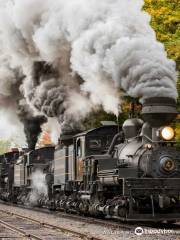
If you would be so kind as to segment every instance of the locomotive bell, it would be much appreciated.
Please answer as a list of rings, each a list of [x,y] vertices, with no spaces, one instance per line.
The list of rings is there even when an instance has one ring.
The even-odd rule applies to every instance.
[[[166,97],[155,97],[151,98],[145,99],[143,105],[141,114],[144,121],[149,123],[152,127],[158,127],[163,125],[167,125],[173,121],[176,117],[178,113],[176,107],[176,102],[174,99]]]
[[[140,119],[136,118],[131,118],[133,119],[127,119],[124,123],[122,127],[126,140],[127,139],[135,137],[138,135],[142,127],[143,123],[144,122]]]

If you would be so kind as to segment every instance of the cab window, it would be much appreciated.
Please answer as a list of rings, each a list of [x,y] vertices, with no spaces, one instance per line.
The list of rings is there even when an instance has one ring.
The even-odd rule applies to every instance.
[[[95,138],[94,139],[90,139],[89,142],[89,148],[92,149],[99,149],[103,146],[102,145],[101,139]]]
[[[76,145],[77,156],[80,157],[82,157],[82,144],[81,139],[78,139]]]

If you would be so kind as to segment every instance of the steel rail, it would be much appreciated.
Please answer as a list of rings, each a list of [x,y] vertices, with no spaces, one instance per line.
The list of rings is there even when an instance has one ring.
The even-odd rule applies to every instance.
[[[30,217],[24,216],[21,215],[16,213],[5,210],[0,209],[0,212],[4,213],[8,215],[12,215],[18,218],[19,218],[33,222],[38,224],[38,225],[58,231],[68,233],[70,233],[74,235],[83,239],[92,240],[101,240],[103,239],[98,237],[92,236],[87,236],[87,234],[78,232],[78,231],[73,230],[68,228],[62,227],[55,225],[39,221]],[[15,226],[5,222],[6,221],[0,220],[0,224],[1,224],[10,229],[22,234],[22,235],[26,237],[30,237],[38,240],[42,240],[44,239],[34,234],[30,234],[23,230],[16,227]]]
[[[47,208],[31,207],[23,205],[12,204],[6,203],[2,203],[9,206],[11,206],[22,209],[29,210],[35,212],[39,212],[48,214],[53,215],[57,217],[60,217],[68,219],[73,219],[78,221],[82,221],[86,223],[93,224],[98,224],[105,227],[110,227],[115,229],[120,228],[125,229],[130,231],[130,230],[134,231],[136,227],[140,226],[144,227],[158,229],[156,228],[166,229],[173,228],[171,229],[178,228],[180,229],[180,222],[174,223],[169,223],[143,222],[138,222],[133,223],[133,222],[128,223],[126,222],[124,223],[118,220],[113,219],[107,219],[95,218],[90,216],[86,216],[86,217],[75,214],[67,213],[59,210],[53,211],[48,210]]]
[[[29,210],[35,212],[39,212],[48,214],[61,217],[68,219],[73,219],[78,221],[82,221],[86,223],[93,224],[98,224],[102,226],[106,226],[114,228],[122,228],[128,230],[133,230],[138,226],[137,223],[132,223],[134,222],[128,223],[124,223],[114,219],[108,219],[96,218],[91,216],[87,216],[85,217],[77,214],[67,213],[61,210],[51,211],[46,208],[31,207],[23,205],[12,204],[5,202],[7,203],[1,203],[10,206],[16,207],[22,209]]]
[[[41,238],[33,234],[29,233],[27,235],[26,231],[23,230],[18,228],[13,225],[6,222],[2,220],[0,220],[0,224],[6,228],[14,232],[15,232],[24,237],[31,238],[39,240],[43,240],[43,238]]]

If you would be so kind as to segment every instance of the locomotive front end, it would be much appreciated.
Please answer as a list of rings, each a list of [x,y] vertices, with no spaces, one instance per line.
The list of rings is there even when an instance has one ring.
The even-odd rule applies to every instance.
[[[131,160],[131,167],[134,163],[137,164],[138,174],[138,178],[126,178],[124,186],[125,191],[124,194],[130,195],[130,210],[128,218],[155,221],[175,221],[180,219],[180,151],[177,146],[175,139],[175,134],[174,130],[170,125],[176,116],[177,114],[176,103],[173,99],[165,98],[160,98],[152,98],[145,100],[142,110],[142,117],[145,122],[142,127],[141,136],[143,138],[138,140],[143,143],[140,148],[139,147]]]
[[[126,120],[122,127],[122,132],[114,138],[118,141],[113,142],[114,146],[111,146],[108,153],[110,154],[108,167],[105,168],[105,161],[107,166],[108,155],[103,157],[97,156],[96,162],[98,162],[97,166],[98,170],[97,174],[101,185],[101,189],[104,189],[104,194],[108,199],[103,207],[99,207],[99,211],[104,212],[114,218],[118,218],[122,220],[131,221],[173,221],[180,220],[180,151],[176,143],[174,130],[170,125],[177,115],[176,104],[175,100],[161,97],[145,99],[142,109],[142,116],[143,120],[135,118]],[[123,133],[124,139],[121,138]]]

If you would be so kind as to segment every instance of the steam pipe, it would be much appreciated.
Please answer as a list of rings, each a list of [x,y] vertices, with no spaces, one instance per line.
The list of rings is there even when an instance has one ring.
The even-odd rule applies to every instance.
[[[114,136],[114,137],[110,146],[107,153],[109,155],[111,155],[115,145],[119,137],[120,139],[120,143],[122,143],[124,139],[124,135],[122,131],[118,133]]]

